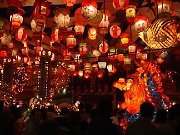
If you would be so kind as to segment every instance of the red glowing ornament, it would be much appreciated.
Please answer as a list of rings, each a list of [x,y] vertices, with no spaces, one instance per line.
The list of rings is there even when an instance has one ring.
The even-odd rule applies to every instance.
[[[109,32],[110,30],[110,34],[112,38],[118,38],[120,36],[121,32],[121,28],[115,24],[116,25],[111,26]]]
[[[95,40],[97,35],[97,31],[95,27],[94,29],[93,27],[89,29],[88,32],[88,38],[92,40]]]
[[[77,76],[78,75],[78,71],[74,71],[73,74],[73,76]]]
[[[109,48],[108,44],[104,41],[99,45],[99,51],[103,54],[107,53],[109,49]]]
[[[149,22],[147,18],[144,16],[137,16],[134,21],[134,27],[137,32],[141,32],[145,31],[148,27],[149,26]]]
[[[123,10],[128,6],[129,2],[129,0],[113,0],[113,7],[117,10]]]
[[[102,78],[104,73],[101,71],[100,70],[97,74],[98,79],[99,78]]]
[[[6,57],[7,56],[7,52],[5,51],[0,51],[0,57]]]
[[[73,35],[69,35],[66,40],[67,42],[66,46],[70,48],[74,48],[76,45],[76,39]]]
[[[64,0],[63,2],[67,5],[65,6],[72,7],[75,3],[76,5],[76,0]]]
[[[22,27],[21,27],[16,31],[15,35],[15,39],[18,41],[22,42],[26,40],[27,38],[27,34],[26,30]]]
[[[52,42],[58,42],[59,44],[61,37],[59,34],[59,29],[57,28],[55,28],[52,32],[51,34]]]
[[[164,62],[164,59],[163,59],[159,57],[158,56],[157,61],[160,65],[161,64]]]
[[[109,50],[108,57],[110,61],[115,61],[117,57],[117,53],[118,55],[117,50],[118,49],[112,48]]]
[[[125,45],[129,43],[129,34],[128,33],[124,33],[120,36],[121,40],[121,42],[124,46]]]
[[[87,20],[91,20],[95,18],[97,14],[98,10],[97,9],[97,3],[93,0],[84,0],[82,3],[82,7],[81,12],[82,16]]]
[[[85,73],[84,76],[84,78],[88,79],[89,77],[90,79],[90,74],[89,73]]]
[[[33,12],[33,16],[39,15],[43,15],[47,17],[50,13],[50,10],[49,9],[51,5],[51,2],[43,2],[36,0],[34,4],[35,8],[35,10]]]
[[[19,7],[24,5],[26,1],[27,0],[7,0],[8,5],[10,6],[14,6]]]
[[[80,55],[86,55],[87,54],[87,50],[88,50],[86,46],[86,43],[80,43],[79,46],[79,51]]]
[[[117,58],[119,61],[124,61],[125,58],[123,54],[119,54]]]

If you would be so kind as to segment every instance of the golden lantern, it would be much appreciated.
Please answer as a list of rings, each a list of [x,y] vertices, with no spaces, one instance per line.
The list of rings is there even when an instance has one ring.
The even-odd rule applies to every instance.
[[[112,64],[108,64],[107,67],[109,73],[110,71],[110,74],[113,70],[113,65]]]
[[[91,63],[87,62],[84,64],[84,70],[87,70],[85,71],[90,70],[90,72],[92,68]]]
[[[136,6],[132,5],[130,5],[126,7],[126,15],[128,22],[133,22],[134,19],[136,15]]]
[[[75,69],[75,64],[70,64],[68,70],[73,71],[74,73]]]
[[[84,73],[83,74],[83,70],[79,70],[78,74],[80,78],[81,77],[82,77]]]
[[[76,45],[76,39],[73,35],[69,35],[66,40],[67,44],[66,42],[66,46],[70,48],[74,48]]]
[[[67,5],[65,6],[72,7],[75,3],[76,5],[76,0],[63,0],[63,2]]]
[[[92,40],[95,40],[97,35],[97,31],[95,27],[94,29],[93,27],[89,29],[88,32],[88,38]]]
[[[155,4],[157,4],[158,14],[165,13],[170,13],[172,2],[172,0],[157,0],[159,1]]]
[[[128,33],[124,33],[120,36],[121,40],[121,42],[124,46],[124,44],[128,44],[129,42],[129,34]]]
[[[80,24],[76,23],[74,28],[76,36],[77,35],[78,35],[82,36],[84,32],[85,26],[84,26]]]
[[[126,57],[124,60],[124,65],[131,65],[131,58]]]

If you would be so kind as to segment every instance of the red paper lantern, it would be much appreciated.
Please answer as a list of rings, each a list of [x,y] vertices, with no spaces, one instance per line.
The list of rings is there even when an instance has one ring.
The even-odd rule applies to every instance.
[[[67,42],[66,46],[70,48],[74,48],[76,45],[76,39],[73,35],[69,35],[66,40]]]
[[[90,74],[89,73],[85,73],[84,76],[84,78],[88,79],[89,77],[90,79]]]
[[[93,27],[89,29],[88,32],[88,38],[92,40],[95,40],[97,35],[97,31],[95,27],[94,29]]]
[[[80,24],[76,23],[74,28],[76,36],[77,35],[83,35],[85,27],[86,26],[84,26]]]
[[[116,25],[111,26],[109,32],[110,30],[110,34],[112,38],[118,38],[120,36],[121,32],[121,28],[115,24]]]
[[[61,37],[59,34],[59,29],[57,28],[55,28],[52,32],[51,34],[52,42],[58,42],[59,44]]]
[[[124,61],[125,58],[123,54],[119,54],[117,58],[119,61]]]
[[[51,2],[44,2],[40,3],[42,2],[38,0],[36,0],[34,4],[35,8],[35,10],[33,12],[33,16],[39,15],[43,15],[47,17],[49,15],[50,11],[49,9],[51,5]],[[41,3],[41,7],[40,5]]]
[[[148,28],[149,24],[148,19],[144,16],[137,16],[134,21],[134,27],[137,32],[143,32],[144,31]]]
[[[72,7],[75,3],[76,5],[76,0],[64,0],[63,2],[67,5],[65,6]]]
[[[5,51],[0,51],[0,57],[6,57],[7,56],[7,52]]]
[[[19,12],[15,14],[10,15],[10,20],[12,23],[12,27],[16,29],[17,28],[23,23],[23,19],[22,15],[25,13],[23,9],[22,8],[18,8]]]
[[[129,0],[113,0],[113,7],[117,10],[123,10],[128,6],[129,2]]]
[[[164,62],[164,59],[163,59],[159,57],[158,59],[157,57],[157,61],[160,65],[161,64]]]
[[[22,27],[21,27],[16,31],[15,35],[15,39],[18,41],[22,42],[26,40],[27,38],[27,34],[26,30]]]
[[[99,51],[104,54],[105,53],[107,53],[109,49],[109,47],[107,43],[103,41],[99,46]]]
[[[103,76],[103,72],[101,71],[100,70],[97,74],[98,79],[99,78],[102,78]]]

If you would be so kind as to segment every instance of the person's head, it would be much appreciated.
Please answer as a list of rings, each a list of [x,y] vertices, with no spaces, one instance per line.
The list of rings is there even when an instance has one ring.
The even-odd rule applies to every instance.
[[[165,123],[167,119],[167,111],[164,109],[159,109],[156,114],[156,123]]]
[[[34,122],[39,123],[42,119],[42,113],[41,109],[36,108],[32,110],[30,116],[30,117]]]
[[[180,119],[180,104],[176,104],[171,107],[170,108],[168,114],[168,119],[171,120]]]
[[[61,110],[60,115],[67,116],[69,115],[69,109],[67,107],[63,107]]]
[[[154,110],[154,106],[150,103],[149,102],[145,102],[141,104],[140,109],[140,113],[142,117],[151,118],[152,118]]]
[[[112,104],[112,102],[108,100],[105,100],[101,102],[98,107],[99,112],[100,116],[107,117],[109,117],[111,115],[113,107]]]
[[[48,108],[49,113],[50,112],[54,112],[55,108],[54,110],[54,105],[50,105]]]

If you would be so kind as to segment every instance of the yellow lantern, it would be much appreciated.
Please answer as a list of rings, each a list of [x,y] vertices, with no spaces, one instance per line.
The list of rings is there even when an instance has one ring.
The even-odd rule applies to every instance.
[[[83,35],[85,27],[86,26],[84,26],[80,24],[76,23],[75,28],[74,26],[75,34],[78,35]]]
[[[113,65],[112,64],[108,64],[107,67],[109,73],[110,71],[110,74],[113,70]]]
[[[78,74],[80,78],[81,77],[83,76],[83,70],[79,70]]]
[[[91,70],[92,69],[91,65],[92,64],[88,62],[84,64],[84,70]]]
[[[70,72],[71,71],[75,71],[75,64],[70,64],[69,67]]]
[[[67,44],[66,43],[67,47],[72,48],[74,48],[76,45],[76,39],[73,35],[69,35],[67,39],[66,38]]]
[[[126,15],[128,22],[132,22],[136,15],[136,6],[132,5],[128,5],[130,6],[127,6],[126,11]]]
[[[158,0],[157,4],[158,14],[165,13],[170,13],[171,5],[172,5],[172,1],[170,0]]]
[[[121,42],[124,46],[124,44],[128,44],[129,42],[129,34],[125,33],[124,33],[120,36],[121,40]]]
[[[88,38],[92,40],[95,40],[97,35],[97,30],[96,29],[92,27],[92,29],[91,27],[88,31]]]

